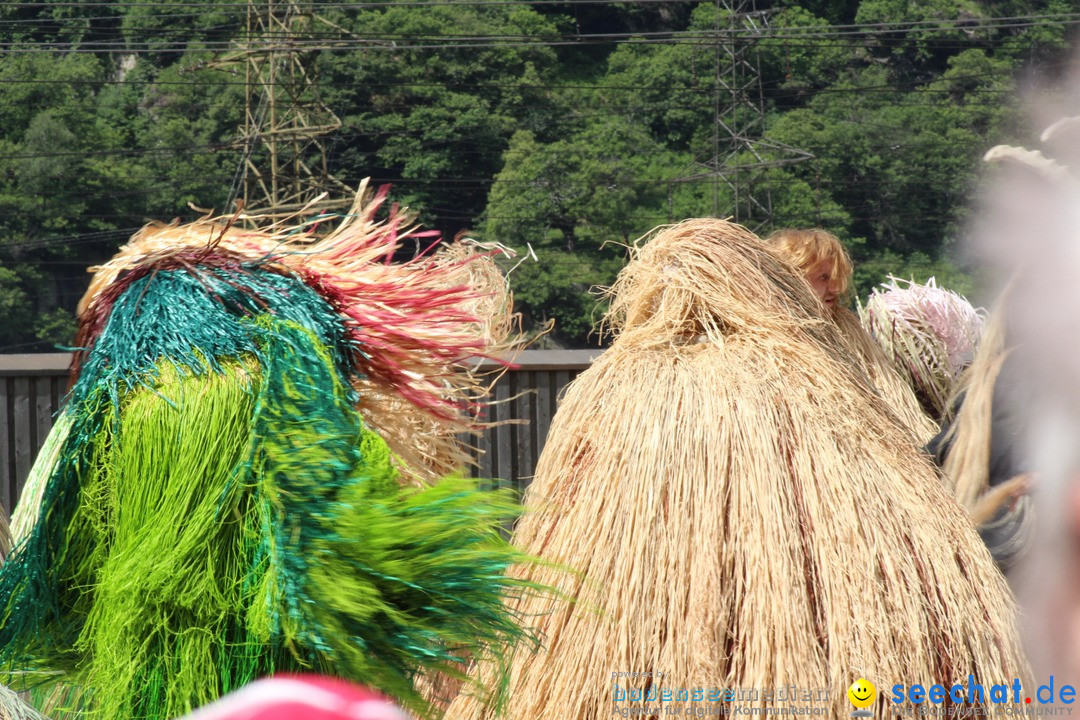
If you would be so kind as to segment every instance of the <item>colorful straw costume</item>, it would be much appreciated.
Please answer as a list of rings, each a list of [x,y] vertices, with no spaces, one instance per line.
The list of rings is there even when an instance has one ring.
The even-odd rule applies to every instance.
[[[836,324],[824,318],[809,285],[752,233],[728,222],[701,218],[665,228],[637,249],[612,290],[612,327],[618,333],[611,347],[570,385],[553,420],[514,540],[521,550],[578,571],[575,575],[540,565],[521,570],[520,577],[556,586],[578,602],[564,605],[545,598],[515,600],[513,609],[534,621],[545,645],[540,652],[513,651],[506,712],[466,689],[446,711],[453,720],[648,717],[720,712],[708,688],[756,689],[756,699],[731,703],[755,711],[816,707],[832,718],[851,714],[845,690],[859,676],[879,683],[934,684],[1027,677],[1008,590],[989,554],[909,431],[875,391]],[[811,701],[777,691],[791,687],[828,689]],[[477,676],[490,678],[500,665],[479,663]],[[878,718],[889,717],[890,707],[881,700],[871,709]]]
[[[1032,521],[1029,501],[1024,495],[1029,481],[1017,446],[1022,443],[1013,402],[1024,392],[1013,376],[999,386],[996,382],[1006,358],[1001,310],[989,321],[962,296],[938,287],[933,277],[925,284],[892,280],[874,291],[859,312],[863,326],[914,389],[927,412],[943,421],[941,430],[926,446],[942,467],[946,485],[958,502],[969,510],[971,518],[998,564],[1006,569],[1015,563],[1030,540]]]
[[[310,224],[256,233],[211,220],[180,226],[148,226],[97,272],[82,305],[72,388],[37,468],[17,530],[21,538],[0,574],[0,663],[25,685],[57,683],[79,687],[82,708],[95,718],[175,718],[271,671],[315,671],[375,686],[421,716],[431,711],[413,685],[418,672],[459,672],[459,655],[515,640],[524,634],[501,600],[517,584],[502,572],[520,557],[498,534],[499,526],[517,507],[511,498],[459,477],[414,489],[398,481],[432,479],[455,462],[449,437],[473,421],[467,401],[479,382],[457,366],[466,358],[491,351],[490,320],[473,314],[486,295],[462,284],[470,258],[421,257],[405,264],[389,262],[401,239],[420,236],[395,207],[381,223],[374,218],[386,195],[362,192],[341,226],[320,239]],[[403,446],[402,422],[416,430],[422,415],[426,424],[420,455]]]

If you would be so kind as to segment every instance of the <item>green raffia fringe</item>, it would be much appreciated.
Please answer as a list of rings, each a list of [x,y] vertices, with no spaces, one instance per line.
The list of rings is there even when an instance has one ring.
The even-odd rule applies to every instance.
[[[222,279],[218,268],[212,272],[164,271],[143,277],[122,294],[69,399],[71,426],[46,483],[37,522],[0,572],[0,665],[26,685],[60,682],[81,686],[82,715],[113,720],[175,718],[259,676],[278,671],[315,670],[378,687],[421,715],[431,713],[412,685],[418,671],[461,671],[460,657],[515,643],[524,632],[502,602],[508,593],[527,589],[504,574],[509,565],[523,560],[499,534],[499,526],[518,509],[512,496],[478,489],[474,481],[458,477],[422,491],[398,486],[384,441],[362,425],[344,369],[340,321],[329,306],[295,279],[254,270]]]
[[[347,349],[346,332],[340,318],[320,295],[297,279],[253,268],[246,271],[207,267],[197,273],[180,270],[163,270],[138,279],[116,300],[105,327],[86,360],[68,401],[76,405],[95,392],[106,388],[115,403],[124,387],[152,381],[160,359],[195,374],[222,370],[220,361],[258,353],[257,328],[243,319],[268,314],[310,330],[328,349],[338,370],[345,373]]]

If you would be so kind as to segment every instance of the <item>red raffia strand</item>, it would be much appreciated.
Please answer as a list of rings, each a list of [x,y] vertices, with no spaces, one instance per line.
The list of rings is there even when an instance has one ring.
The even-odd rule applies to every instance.
[[[445,371],[424,373],[424,364],[416,362],[417,358],[427,356],[438,359],[440,365],[452,365],[466,358],[484,356],[488,348],[482,339],[457,333],[457,329],[476,321],[475,316],[455,309],[460,303],[476,297],[466,286],[444,290],[404,288],[387,283],[363,285],[301,270],[298,275],[349,321],[347,325],[350,339],[355,342],[361,353],[354,361],[371,380],[393,387],[406,399],[442,420],[455,420],[460,413],[473,410],[476,403],[443,397]],[[412,311],[404,315],[399,311],[405,306]],[[378,298],[376,303],[367,302],[367,298]]]
[[[402,398],[441,424],[450,424],[457,431],[477,428],[476,382],[459,381],[469,360],[486,357],[509,367],[495,356],[503,347],[478,335],[477,329],[484,321],[466,308],[472,302],[489,295],[462,284],[463,267],[492,253],[475,253],[461,260],[442,262],[432,255],[440,237],[437,231],[419,229],[395,204],[386,219],[378,222],[374,217],[387,200],[389,185],[370,193],[364,181],[345,220],[329,234],[316,238],[314,228],[326,218],[290,226],[281,221],[259,232],[222,224],[236,217],[204,220],[184,225],[148,224],[104,266],[90,269],[96,273],[80,305],[80,338],[89,341],[99,333],[108,311],[132,270],[181,252],[201,251],[199,263],[216,264],[211,258],[219,256],[248,263],[266,261],[282,272],[292,272],[326,299],[344,319],[350,339],[357,344],[356,365],[360,378]],[[393,263],[393,255],[405,240],[435,238],[420,254],[407,262]],[[207,237],[213,238],[214,246],[208,248]]]

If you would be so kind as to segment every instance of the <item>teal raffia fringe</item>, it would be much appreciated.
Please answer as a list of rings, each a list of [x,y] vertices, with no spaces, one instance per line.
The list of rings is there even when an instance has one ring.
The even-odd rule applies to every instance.
[[[507,576],[508,566],[524,561],[499,534],[500,525],[518,511],[514,498],[459,477],[422,489],[400,487],[384,441],[363,425],[348,376],[351,353],[341,319],[319,295],[295,278],[261,269],[190,266],[146,273],[119,294],[67,400],[67,432],[46,481],[36,522],[0,571],[0,666],[9,673],[3,680],[26,687],[60,683],[81,688],[79,715],[111,720],[176,718],[260,676],[279,671],[315,670],[379,688],[422,717],[436,714],[414,687],[419,673],[463,674],[462,658],[530,639],[504,602],[508,594],[533,591]]]

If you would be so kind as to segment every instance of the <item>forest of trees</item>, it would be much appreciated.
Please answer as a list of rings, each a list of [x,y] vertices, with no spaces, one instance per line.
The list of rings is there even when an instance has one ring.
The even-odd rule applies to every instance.
[[[292,8],[317,17],[294,39],[317,82],[318,99],[341,120],[341,127],[324,139],[331,174],[354,187],[364,178],[393,185],[391,196],[450,238],[460,231],[537,255],[514,271],[517,305],[531,327],[553,318],[557,328],[547,341],[571,348],[597,342],[590,330],[600,311],[593,288],[609,283],[626,258],[626,245],[658,224],[695,216],[737,214],[760,234],[781,226],[823,226],[840,236],[852,251],[861,296],[889,273],[938,281],[963,293],[976,291],[975,279],[955,254],[984,151],[1000,141],[1029,142],[1032,131],[1019,88],[1048,87],[1068,70],[1070,42],[1080,15],[1066,0],[762,0],[750,20],[729,18],[726,3],[673,0],[522,2],[515,0],[389,0],[364,3],[302,0]],[[226,212],[244,152],[238,140],[245,115],[245,73],[218,61],[247,34],[249,5],[245,0],[58,0],[0,5],[0,352],[46,351],[72,341],[75,303],[87,285],[86,267],[106,259],[147,220],[198,217],[189,205]],[[708,168],[730,152],[717,120],[758,129],[758,154],[746,148],[729,162],[768,167],[742,175],[743,189],[771,202],[771,218],[750,207]],[[729,111],[723,83],[735,48],[760,72],[760,116],[748,103]],[[290,4],[257,0],[251,7]]]

